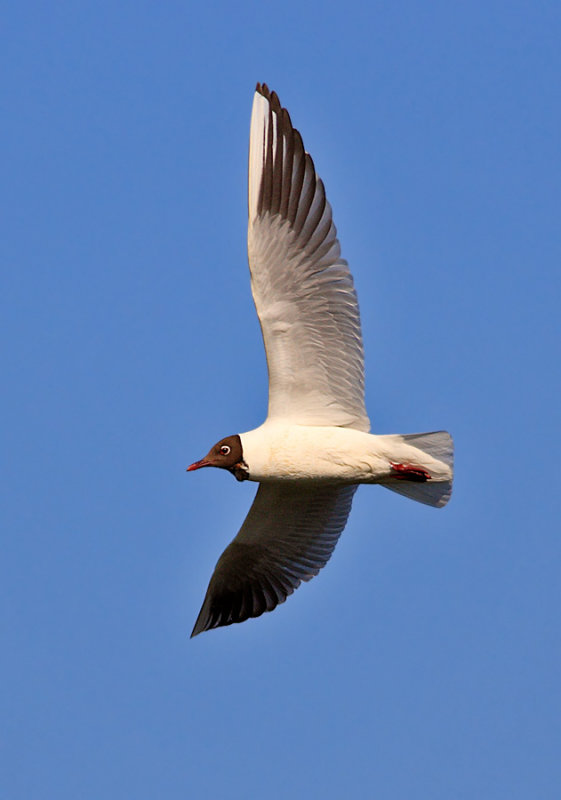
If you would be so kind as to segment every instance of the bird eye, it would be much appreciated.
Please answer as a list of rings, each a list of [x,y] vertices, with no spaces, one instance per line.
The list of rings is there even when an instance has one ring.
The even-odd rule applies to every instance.
[[[231,448],[230,447],[226,445],[222,445],[220,448],[220,453],[225,456],[229,454],[231,452]]]

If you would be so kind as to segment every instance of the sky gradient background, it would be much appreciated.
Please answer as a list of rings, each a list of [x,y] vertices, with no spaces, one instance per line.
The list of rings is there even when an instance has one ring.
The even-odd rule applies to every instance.
[[[557,2],[286,2],[282,3],[28,2],[4,7],[0,54],[2,179],[1,183],[2,481],[0,783],[8,800],[131,798],[355,798],[442,800],[557,798],[561,783],[560,602],[560,396],[561,8]],[[266,81],[287,107],[323,179],[361,303],[366,361],[367,404],[376,433],[450,429],[456,442],[456,492],[445,511],[430,509],[373,486],[360,489],[346,530],[327,568],[274,613],[188,640],[215,561],[248,512],[255,487],[212,469],[186,476],[185,467],[221,436],[254,428],[267,412],[266,362],[250,293],[246,254],[246,171],[250,112],[255,82]]]

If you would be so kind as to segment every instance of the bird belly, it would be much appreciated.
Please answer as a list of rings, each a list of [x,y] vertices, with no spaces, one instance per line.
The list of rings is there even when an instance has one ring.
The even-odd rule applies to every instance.
[[[259,428],[241,435],[244,457],[249,469],[249,479],[261,482],[277,480],[301,480],[318,482],[353,483],[375,483],[388,477],[391,471],[389,458],[378,440],[385,438],[352,429],[291,425],[277,425],[266,423]]]

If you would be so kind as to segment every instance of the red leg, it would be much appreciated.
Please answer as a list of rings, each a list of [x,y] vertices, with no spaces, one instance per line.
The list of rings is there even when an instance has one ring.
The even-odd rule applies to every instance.
[[[415,465],[398,463],[391,463],[390,465],[393,473],[392,477],[399,479],[408,480],[418,482],[424,482],[431,479],[430,473],[423,468]]]

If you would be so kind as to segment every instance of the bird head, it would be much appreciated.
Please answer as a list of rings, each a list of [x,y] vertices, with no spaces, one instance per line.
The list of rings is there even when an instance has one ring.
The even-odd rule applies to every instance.
[[[243,450],[240,437],[239,435],[233,435],[222,439],[213,446],[205,457],[187,467],[187,471],[193,471],[205,467],[216,467],[228,470],[240,481],[247,479],[249,476],[248,469],[243,459]]]

